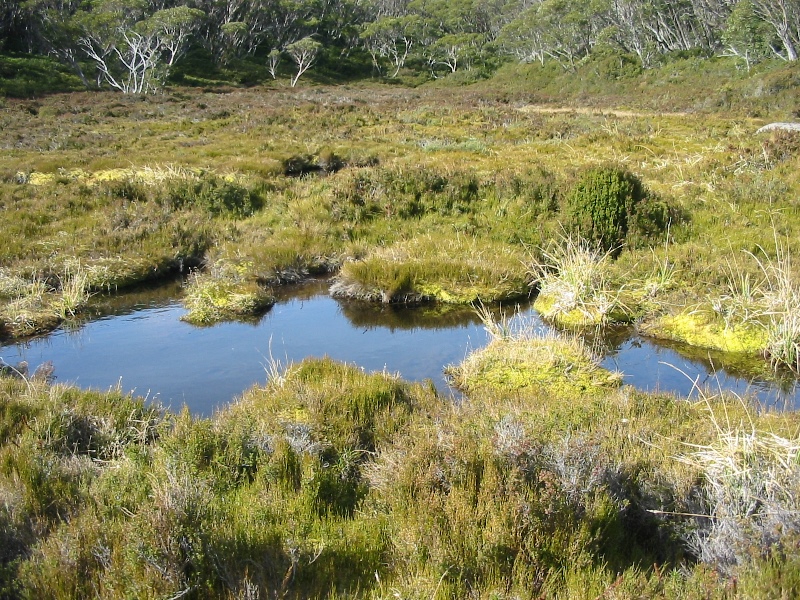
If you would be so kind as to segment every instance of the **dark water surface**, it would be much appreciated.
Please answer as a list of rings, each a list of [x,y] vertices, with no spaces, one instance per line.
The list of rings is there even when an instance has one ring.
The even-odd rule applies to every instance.
[[[185,311],[178,300],[179,286],[167,286],[94,302],[95,316],[86,323],[20,344],[0,346],[0,358],[10,365],[25,359],[32,369],[48,360],[53,363],[57,380],[105,390],[119,384],[123,390],[156,399],[175,410],[186,404],[195,415],[210,415],[216,407],[226,404],[250,386],[266,382],[269,363],[279,360],[283,365],[312,356],[326,356],[360,366],[367,371],[389,371],[414,382],[429,379],[444,393],[450,392],[441,370],[447,365],[460,363],[469,351],[482,347],[489,340],[481,322],[471,309],[443,313],[431,307],[408,309],[336,300],[326,294],[328,283],[323,281],[281,289],[278,304],[254,323],[224,323],[209,327],[196,327],[178,320]],[[753,382],[728,372],[701,355],[690,358],[677,350],[627,333],[602,342],[604,367],[623,371],[626,382],[639,388],[691,395],[696,382],[705,387],[755,394],[766,404],[792,409],[798,407],[798,390],[795,381],[781,387],[769,382]],[[530,308],[522,308],[517,317],[544,328]]]

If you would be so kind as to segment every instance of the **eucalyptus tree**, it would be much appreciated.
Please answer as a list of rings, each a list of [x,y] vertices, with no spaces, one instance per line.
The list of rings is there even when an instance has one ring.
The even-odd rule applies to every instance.
[[[537,6],[528,8],[501,29],[497,38],[498,47],[506,54],[511,55],[519,61],[524,63],[537,62],[544,64],[547,54],[542,30],[536,27],[537,19]]]
[[[19,0],[0,0],[0,49],[12,46],[21,42],[24,44],[25,40],[20,38],[27,38],[27,15]],[[29,44],[31,40],[27,40]]]
[[[257,17],[258,13],[254,10],[259,3],[248,0],[192,0],[191,6],[202,11],[206,14],[205,22],[200,32],[204,44],[210,52],[216,62],[224,63],[233,57],[242,54],[248,49],[255,46],[254,39],[259,31],[260,21]]]
[[[452,73],[456,72],[461,66],[470,69],[480,54],[485,42],[483,34],[475,33],[449,33],[439,37],[430,47],[431,66],[443,65]]]
[[[781,58],[791,61],[797,61],[800,48],[800,0],[751,0],[755,14],[773,28],[782,48],[778,46],[773,47],[775,54]]]
[[[725,29],[732,11],[737,4],[737,0],[691,0],[694,16],[699,29],[709,50],[717,51],[723,46],[722,37],[722,33]]]
[[[149,4],[144,0],[96,0],[87,6],[88,10],[79,10],[74,16],[71,24],[78,36],[76,41],[77,45],[93,63],[96,69],[98,84],[105,84],[124,93],[147,93],[155,91],[162,85],[170,69],[183,54],[190,36],[204,15],[201,11],[183,6],[164,9],[148,15]]]
[[[322,0],[319,5],[320,9],[319,16],[319,33],[324,36],[327,42],[339,46],[343,54],[347,54],[352,50],[360,46],[363,25],[371,20],[372,14],[372,6],[365,0]]]
[[[82,64],[83,53],[80,49],[77,42],[81,32],[76,16],[80,11],[82,0],[27,0],[20,5],[28,16],[29,22],[32,29],[32,34],[35,38],[41,51],[55,56],[60,60],[71,67],[88,89],[91,85]]]
[[[437,70],[443,66],[450,72],[454,72],[463,66],[470,68],[473,63],[485,54],[485,46],[492,38],[491,32],[492,22],[480,0],[412,0],[407,6],[408,13],[417,15],[420,19],[415,42],[418,54],[428,66],[432,75],[436,76]]]
[[[365,24],[362,30],[361,37],[364,46],[372,58],[373,65],[380,75],[383,71],[384,63],[388,63],[392,72],[390,77],[396,77],[405,64],[415,44],[419,40],[422,29],[422,18],[416,15],[406,15],[397,17],[386,16]]]
[[[642,0],[610,0],[607,13],[608,20],[600,36],[604,42],[625,52],[636,54],[644,68],[649,66],[657,52],[657,47],[644,25],[645,13]]]
[[[668,52],[693,49],[701,45],[699,41],[696,21],[691,0],[651,0],[643,5],[645,9],[642,24],[645,29],[655,42],[661,52]]]
[[[298,69],[291,79],[291,87],[295,87],[302,74],[312,67],[322,46],[322,44],[309,36],[287,45],[285,50]]]
[[[728,19],[721,37],[724,46],[723,55],[737,57],[743,60],[748,71],[753,63],[756,63],[772,55],[772,45],[769,41],[775,37],[774,30],[765,22],[759,18],[756,14],[751,0],[742,0],[735,6]]]
[[[536,8],[532,25],[536,30],[536,34],[541,38],[542,50],[545,55],[555,60],[564,67],[570,69],[574,68],[576,61],[588,55],[594,43],[596,36],[592,20],[592,4],[579,0],[543,0]]]
[[[410,0],[369,0],[366,9],[367,14],[371,15],[373,20],[377,20],[384,17],[395,17],[407,15],[413,12],[408,7]]]
[[[278,68],[279,66],[282,53],[279,49],[273,48],[269,53],[267,57],[267,68],[273,80],[277,79]]]

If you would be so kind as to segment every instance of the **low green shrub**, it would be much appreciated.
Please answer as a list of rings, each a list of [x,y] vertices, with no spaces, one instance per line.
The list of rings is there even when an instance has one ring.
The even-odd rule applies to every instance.
[[[256,190],[235,181],[230,181],[224,178],[209,175],[196,180],[192,179],[178,180],[170,185],[161,201],[174,209],[196,206],[205,210],[213,216],[223,216],[241,218],[251,215],[262,207],[264,202],[263,197]]]
[[[571,227],[579,236],[597,245],[603,250],[618,253],[628,233],[637,204],[646,197],[646,192],[639,178],[626,170],[611,166],[585,168],[567,199],[567,217]]]

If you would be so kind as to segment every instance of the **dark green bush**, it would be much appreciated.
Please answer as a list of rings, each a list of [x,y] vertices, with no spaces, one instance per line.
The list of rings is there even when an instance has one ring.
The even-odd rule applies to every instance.
[[[317,164],[325,173],[332,173],[341,170],[345,165],[345,160],[331,149],[329,148],[325,148],[319,152],[317,159]]]
[[[248,217],[262,207],[263,201],[259,194],[254,190],[250,189],[239,183],[216,177],[210,176],[197,180],[187,180],[176,183],[170,187],[162,201],[167,205],[176,209],[194,206],[201,207],[214,216]]]
[[[618,252],[627,235],[636,206],[646,195],[644,187],[637,176],[621,168],[610,166],[588,168],[582,173],[568,198],[567,213],[571,229],[582,237],[607,251]]]
[[[281,161],[284,176],[297,176],[321,170],[321,167],[316,162],[315,158],[308,154],[298,154],[285,157]]]
[[[689,222],[689,217],[685,211],[661,199],[649,197],[636,204],[634,213],[629,219],[627,241],[628,247],[634,247],[654,241],[659,239],[663,241],[663,234],[672,226]]]

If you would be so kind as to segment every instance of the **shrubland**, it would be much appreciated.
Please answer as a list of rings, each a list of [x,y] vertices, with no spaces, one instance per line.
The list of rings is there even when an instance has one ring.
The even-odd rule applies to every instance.
[[[322,358],[272,368],[270,378],[209,418],[169,413],[117,392],[82,391],[36,377],[2,376],[0,492],[4,498],[2,571],[5,597],[70,598],[90,597],[355,598],[515,598],[632,597],[693,598],[778,597],[793,593],[797,572],[797,420],[793,414],[763,414],[739,399],[707,393],[700,402],[644,393],[607,383],[559,384],[558,368],[549,383],[536,376],[519,386],[525,368],[535,372],[540,350],[521,352],[521,345],[543,341],[519,334],[492,342],[516,346],[512,354],[486,349],[517,373],[518,379],[497,378],[475,367],[470,356],[460,368],[468,394],[459,405],[423,385],[406,383],[387,373],[372,374]],[[592,362],[579,343],[563,339],[565,357]]]

